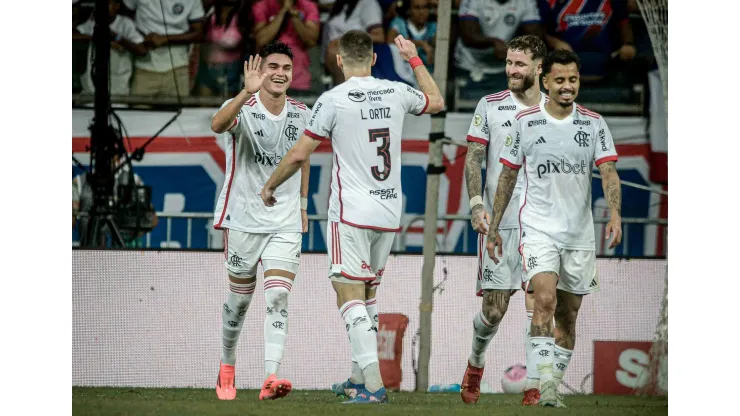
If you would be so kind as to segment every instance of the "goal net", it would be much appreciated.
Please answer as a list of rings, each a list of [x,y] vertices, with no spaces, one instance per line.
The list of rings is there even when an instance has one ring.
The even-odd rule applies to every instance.
[[[662,86],[666,112],[668,107],[668,0],[637,0],[641,13],[646,25],[657,63]],[[650,353],[650,360],[649,373],[650,381],[645,386],[651,390],[645,393],[654,393],[667,394],[668,364],[668,267],[666,262],[664,295],[662,301],[659,321],[656,329],[654,343]]]

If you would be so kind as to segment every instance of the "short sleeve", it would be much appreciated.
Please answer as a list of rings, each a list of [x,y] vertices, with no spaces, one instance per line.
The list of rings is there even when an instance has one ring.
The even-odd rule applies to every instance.
[[[426,94],[410,86],[401,83],[397,83],[398,87],[401,91],[401,96],[403,101],[403,105],[407,113],[419,116],[425,113],[429,103],[429,99]]]
[[[541,20],[539,12],[537,5],[537,0],[525,0],[524,12],[522,18],[522,24],[539,23]]]
[[[598,126],[599,128],[596,135],[596,139],[594,157],[595,165],[598,166],[603,163],[612,161],[617,162],[618,158],[612,136],[608,127],[603,117],[599,119]]]
[[[194,4],[187,18],[191,21],[196,21],[202,19],[205,15],[201,0],[194,0],[193,3]]]
[[[129,9],[131,10],[135,10],[137,8],[138,4],[138,0],[123,0],[124,5]]]
[[[517,121],[507,136],[500,157],[500,162],[505,165],[513,169],[520,169],[523,163],[523,153],[521,143],[521,121]]]
[[[252,12],[255,23],[265,23],[269,22],[269,17],[267,12],[266,1],[259,1],[252,6]]]
[[[360,13],[360,20],[362,28],[357,28],[368,32],[377,27],[382,27],[383,17],[381,7],[376,0],[360,0],[361,2],[354,13]]]
[[[91,18],[76,27],[77,31],[81,34],[91,36],[93,35],[94,27],[94,22]]]
[[[319,10],[317,4],[311,1],[303,1],[302,4],[302,9],[305,15],[304,22],[313,22],[320,23],[320,17]]]
[[[331,139],[331,132],[335,122],[335,108],[330,98],[326,94],[322,94],[317,101],[314,107],[311,115],[308,121],[304,134],[316,140],[325,141]]]
[[[243,124],[244,120],[243,121],[242,111],[240,110],[231,125],[227,131],[229,132],[236,133],[241,129],[241,125]],[[234,99],[230,99],[226,101],[225,101],[223,105],[219,108],[222,109],[232,101]]]
[[[463,0],[460,5],[458,15],[460,20],[479,20],[480,14],[478,7],[478,0]]]
[[[131,19],[124,16],[119,17],[123,19],[122,22],[122,33],[119,33],[122,37],[135,44],[144,43],[144,37],[136,30],[135,23]]]
[[[487,100],[483,96],[477,105],[467,135],[467,141],[488,145],[490,138],[490,130],[487,118]]]

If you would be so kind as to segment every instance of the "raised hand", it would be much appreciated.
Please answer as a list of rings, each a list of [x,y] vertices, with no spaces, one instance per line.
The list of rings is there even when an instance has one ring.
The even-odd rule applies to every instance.
[[[406,39],[402,35],[398,35],[394,40],[394,42],[398,48],[400,54],[404,60],[408,61],[412,58],[418,56],[417,48],[414,43]]]
[[[262,58],[258,55],[252,55],[244,64],[244,76],[245,90],[251,94],[260,90],[262,84],[268,73],[261,73],[260,68]]]

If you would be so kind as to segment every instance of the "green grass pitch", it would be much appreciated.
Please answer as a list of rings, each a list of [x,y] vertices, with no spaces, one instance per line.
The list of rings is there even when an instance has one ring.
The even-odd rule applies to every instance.
[[[521,407],[521,395],[483,394],[476,405],[464,405],[458,393],[420,393],[398,392],[389,394],[390,403],[383,405],[341,405],[342,400],[329,391],[305,390],[294,390],[288,397],[275,401],[259,402],[257,390],[239,390],[236,401],[218,401],[214,389],[158,389],[136,388],[96,388],[72,387],[72,415],[159,415],[236,415],[240,416],[263,415],[277,416],[296,415],[341,415],[345,416],[362,415],[518,415],[584,415],[615,416],[640,415],[668,415],[668,398],[621,396],[580,396],[568,395],[563,398],[568,409],[538,408]]]

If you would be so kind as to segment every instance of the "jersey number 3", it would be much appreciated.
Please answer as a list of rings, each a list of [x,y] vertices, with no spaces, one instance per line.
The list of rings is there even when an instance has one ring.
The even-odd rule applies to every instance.
[[[369,129],[369,140],[372,144],[379,140],[382,142],[377,149],[377,155],[382,157],[384,169],[381,172],[378,166],[371,166],[371,173],[374,178],[379,181],[384,181],[388,178],[391,171],[390,142],[390,132],[389,128],[382,128],[378,129]]]

